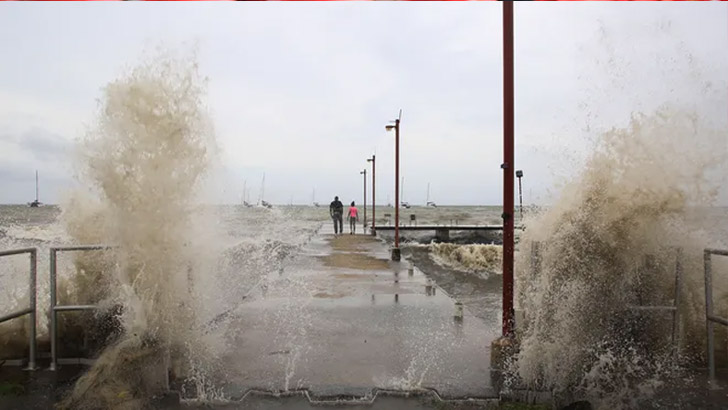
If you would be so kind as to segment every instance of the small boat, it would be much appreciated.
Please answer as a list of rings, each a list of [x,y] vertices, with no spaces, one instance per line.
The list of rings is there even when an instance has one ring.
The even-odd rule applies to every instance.
[[[319,203],[315,201],[315,188],[313,189],[312,198],[312,203],[314,207],[320,207],[320,205]]]
[[[402,177],[401,182],[400,196],[403,200],[404,199],[404,177]],[[400,204],[401,207],[408,209],[410,208],[410,204],[407,202],[406,201],[402,200]]]
[[[260,207],[265,207],[263,208],[271,209],[273,208],[272,204],[268,202],[263,199],[264,195],[265,174],[263,174],[259,201],[258,203]]]
[[[436,209],[437,205],[432,201],[430,201],[430,184],[428,181],[427,192],[426,206],[431,207],[435,207]]]
[[[253,207],[253,205],[247,201],[248,197],[247,196],[247,180],[244,181],[243,198],[243,205],[246,207]]]
[[[29,203],[28,204],[29,207],[39,207],[43,204],[40,202],[39,203],[38,188],[38,172],[36,169],[36,193],[35,200]]]

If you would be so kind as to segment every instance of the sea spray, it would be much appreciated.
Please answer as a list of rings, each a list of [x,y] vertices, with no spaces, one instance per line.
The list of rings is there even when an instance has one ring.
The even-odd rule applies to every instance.
[[[579,177],[566,187],[556,203],[538,215],[527,220],[517,259],[517,301],[525,316],[524,323],[519,323],[520,348],[515,369],[518,381],[526,386],[589,399],[602,408],[626,408],[638,406],[638,400],[649,396],[664,375],[676,366],[669,345],[669,326],[661,326],[669,316],[665,313],[636,314],[629,305],[670,305],[674,295],[676,247],[683,248],[683,285],[680,306],[680,352],[699,358],[704,336],[702,266],[702,251],[711,241],[702,228],[686,222],[689,212],[713,204],[720,181],[710,176],[717,170],[725,171],[726,135],[702,126],[696,115],[664,107],[652,115],[635,115],[628,127],[609,131],[602,136]],[[724,300],[728,287],[724,279],[714,283],[716,300]],[[532,264],[530,248],[538,241],[540,263]],[[652,255],[654,268],[645,275],[644,263],[646,255]],[[716,263],[715,269],[725,273],[726,264]],[[718,308],[724,313],[728,306]]]
[[[480,275],[485,278],[494,273],[499,273],[502,265],[502,247],[498,245],[478,244],[460,245],[448,243],[431,243],[429,247],[434,261],[444,266],[458,270]]]
[[[140,408],[161,388],[153,374],[158,369],[188,366],[205,347],[198,346],[196,310],[197,293],[203,283],[208,291],[215,275],[209,275],[211,257],[204,257],[207,236],[198,232],[201,209],[197,204],[199,189],[215,153],[214,139],[203,101],[205,82],[198,73],[194,57],[179,58],[169,54],[163,54],[141,64],[104,88],[97,123],[80,143],[79,180],[90,191],[75,195],[64,207],[64,218],[70,235],[79,243],[104,243],[115,247],[106,258],[114,263],[100,267],[80,254],[76,262],[82,275],[76,275],[69,287],[77,291],[77,299],[86,303],[109,303],[121,306],[122,334],[116,342],[104,350],[93,368],[79,380],[70,396],[61,405],[66,408]]]

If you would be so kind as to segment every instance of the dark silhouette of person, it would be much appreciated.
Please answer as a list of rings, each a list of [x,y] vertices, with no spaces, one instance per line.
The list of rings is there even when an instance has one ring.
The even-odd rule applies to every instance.
[[[335,196],[334,201],[331,202],[330,207],[330,214],[332,218],[334,223],[334,227],[335,235],[341,233],[343,234],[343,204],[339,200],[338,196]]]

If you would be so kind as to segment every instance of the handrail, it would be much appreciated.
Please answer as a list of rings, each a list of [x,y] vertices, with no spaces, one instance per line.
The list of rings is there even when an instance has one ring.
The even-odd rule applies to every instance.
[[[113,247],[106,245],[73,245],[75,246],[54,247],[50,247],[50,327],[51,361],[49,370],[54,371],[58,369],[57,344],[57,312],[72,311],[97,310],[99,306],[91,305],[57,305],[57,253],[63,251],[80,251],[103,250],[113,249]]]
[[[0,317],[0,323],[29,314],[29,355],[28,364],[25,370],[36,370],[36,316],[37,266],[37,248],[24,248],[4,251],[0,251],[0,257],[28,253],[30,256],[29,306],[29,307]]]
[[[705,299],[706,307],[705,311],[707,336],[707,347],[709,374],[711,384],[715,384],[715,368],[714,345],[714,323],[718,323],[723,325],[728,326],[728,319],[714,315],[713,308],[712,285],[712,264],[711,255],[728,256],[728,250],[706,248],[704,251],[704,270],[705,292]]]
[[[679,314],[678,310],[680,298],[682,277],[683,270],[682,267],[683,249],[679,248],[674,248],[676,252],[675,259],[675,273],[674,300],[672,306],[648,305],[629,305],[628,308],[634,311],[654,312],[665,311],[671,312],[672,316],[672,327],[671,340],[673,347],[673,356],[677,359],[679,336]],[[531,244],[531,268],[535,275],[540,274],[541,266],[541,241],[533,241]],[[728,325],[728,319],[725,324]],[[728,255],[728,250],[725,254]]]
[[[683,249],[678,247],[674,248],[676,252],[675,259],[675,275],[674,298],[672,306],[666,305],[630,305],[629,308],[634,311],[667,311],[672,313],[672,330],[671,339],[674,359],[677,359],[678,353],[679,331],[679,310],[678,310],[680,298],[682,277],[682,259]]]

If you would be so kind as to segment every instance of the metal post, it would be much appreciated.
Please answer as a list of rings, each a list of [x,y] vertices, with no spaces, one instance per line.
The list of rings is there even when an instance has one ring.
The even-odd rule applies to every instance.
[[[363,207],[364,213],[363,228],[364,232],[366,231],[367,221],[366,200],[366,176],[367,172],[365,168],[361,173],[362,175],[363,173],[363,186],[364,192],[363,196],[364,200]]]
[[[713,315],[712,296],[712,283],[711,260],[711,256],[708,250],[704,250],[704,264],[705,286],[706,319],[707,331],[707,352],[708,356],[709,378],[710,383],[713,384],[715,380],[714,345],[714,337],[713,333],[714,325],[711,319]]]
[[[521,222],[523,218],[522,197],[522,190],[521,179],[523,175],[522,171],[517,169],[516,174],[517,179],[518,177],[518,182],[519,202],[519,210],[520,216]]]
[[[376,193],[375,184],[375,168],[376,170],[375,161],[375,155],[372,155],[372,159],[367,159],[368,162],[372,162],[372,222],[371,231],[372,235],[376,235],[376,210],[375,191]]]
[[[399,190],[399,142],[400,122],[399,118],[395,120],[395,203],[395,226],[394,247],[392,250],[392,261],[399,261],[401,257],[399,246],[399,209],[400,205]]]
[[[398,118],[395,123],[395,248],[399,248],[399,209],[400,205],[399,190],[399,137],[400,121]]]
[[[682,270],[682,254],[683,252],[682,248],[676,248],[676,262],[675,269],[676,273],[675,282],[675,289],[673,317],[672,336],[672,341],[675,359],[677,358],[679,333],[679,316],[678,311],[679,307],[680,293]]]
[[[37,279],[37,249],[33,249],[30,253],[30,307],[29,320],[30,324],[29,335],[29,361],[26,370],[33,370],[37,369],[36,362],[36,307]]]
[[[501,166],[504,173],[503,198],[503,304],[503,317],[502,330],[503,336],[511,336],[514,330],[513,291],[514,287],[513,280],[514,260],[514,223],[513,219],[514,207],[514,72],[513,61],[514,57],[513,44],[513,1],[503,1],[503,79],[504,89],[503,93],[504,111],[504,161]]]
[[[57,253],[55,248],[51,248],[50,251],[50,329],[49,335],[51,348],[51,357],[50,370],[53,371],[57,370],[57,313],[55,309],[57,303],[56,296],[56,279],[57,269],[56,264]]]

